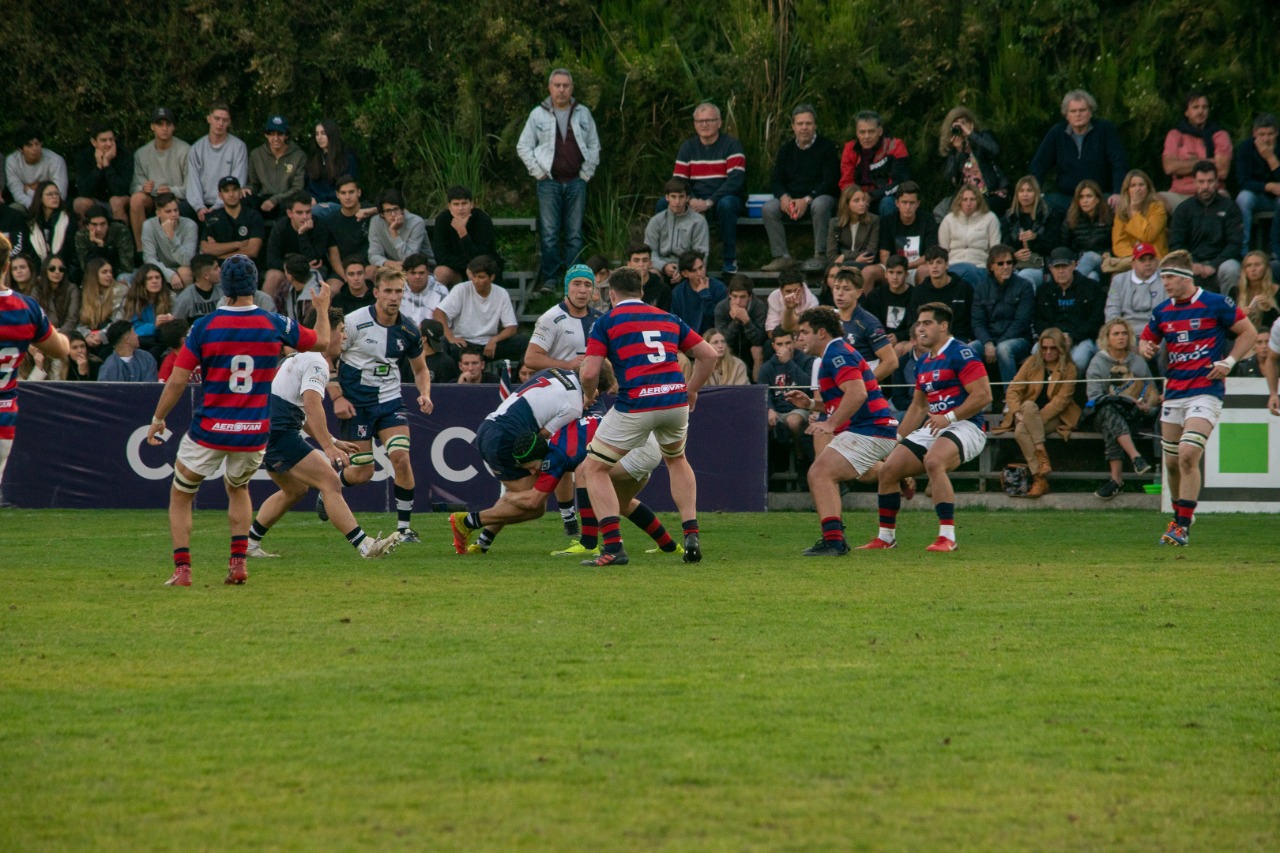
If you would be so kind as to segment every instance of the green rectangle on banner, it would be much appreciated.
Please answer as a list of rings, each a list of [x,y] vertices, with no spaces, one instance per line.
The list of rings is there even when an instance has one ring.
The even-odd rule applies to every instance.
[[[1269,425],[1264,423],[1223,423],[1218,426],[1220,431],[1219,454],[1219,472],[1225,474],[1267,474],[1269,469]]]

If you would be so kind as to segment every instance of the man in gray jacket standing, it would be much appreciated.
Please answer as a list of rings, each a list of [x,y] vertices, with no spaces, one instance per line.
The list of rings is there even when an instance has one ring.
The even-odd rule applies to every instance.
[[[561,269],[577,262],[583,248],[582,224],[586,203],[586,186],[599,164],[600,148],[598,135],[590,110],[573,99],[573,79],[568,69],[556,68],[549,76],[549,97],[531,111],[517,145],[517,152],[530,174],[535,178],[539,208],[542,289],[548,292],[556,290]],[[559,246],[561,231],[564,239],[563,255]]]

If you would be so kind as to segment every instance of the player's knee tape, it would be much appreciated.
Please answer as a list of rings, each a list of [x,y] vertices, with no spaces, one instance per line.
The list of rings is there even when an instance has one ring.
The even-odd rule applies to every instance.
[[[408,453],[410,449],[410,437],[403,435],[398,435],[391,438],[386,442],[385,447],[388,454],[398,451],[402,451]]]
[[[1180,445],[1189,445],[1203,451],[1207,443],[1209,436],[1195,431],[1184,431],[1179,442]]]
[[[200,482],[192,482],[185,479],[179,474],[175,473],[173,480],[173,485],[176,490],[188,494],[195,494],[199,491]]]
[[[349,454],[349,461],[351,466],[356,467],[362,467],[374,464],[374,453],[371,451],[361,451]]]
[[[663,457],[670,459],[681,458],[684,454],[687,440],[682,439],[677,447],[673,449],[669,449],[666,447],[659,447]]]
[[[1178,455],[1178,449],[1179,443],[1175,441],[1170,441],[1166,439],[1162,439],[1161,442],[1163,454],[1166,456],[1175,457]]]
[[[593,457],[609,466],[614,466],[620,461],[621,456],[616,454],[610,449],[593,439],[588,445],[587,451],[589,456]]]

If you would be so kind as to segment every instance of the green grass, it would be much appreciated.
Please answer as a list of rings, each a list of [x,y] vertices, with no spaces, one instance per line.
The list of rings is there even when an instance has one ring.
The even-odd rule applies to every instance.
[[[1264,850],[1280,846],[1280,654],[1276,642],[1280,585],[1270,543],[1273,518],[1203,516],[1188,550],[1153,545],[1164,521],[1153,513],[960,513],[961,552],[926,556],[935,520],[920,509],[903,514],[898,550],[811,562],[795,556],[818,535],[811,514],[704,516],[705,561],[697,565],[642,554],[646,539],[626,529],[632,565],[602,572],[546,556],[563,541],[551,519],[506,531],[489,557],[453,557],[441,515],[418,517],[428,544],[403,547],[381,563],[361,563],[336,533],[307,514],[290,515],[267,541],[287,557],[253,562],[247,587],[224,588],[225,519],[212,511],[197,514],[195,587],[166,589],[169,547],[163,512],[4,512],[7,557],[0,611],[0,849],[827,850]],[[873,516],[846,516],[855,545],[873,535]],[[393,524],[386,516],[362,519],[372,531]]]

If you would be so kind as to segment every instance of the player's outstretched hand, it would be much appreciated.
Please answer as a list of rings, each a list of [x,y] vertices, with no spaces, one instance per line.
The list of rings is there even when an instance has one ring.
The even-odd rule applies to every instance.
[[[786,399],[794,406],[800,409],[809,410],[812,408],[812,399],[802,391],[794,389],[786,392]]]
[[[432,413],[433,409],[433,403],[429,395],[419,395],[417,402],[422,413],[428,415]]]

